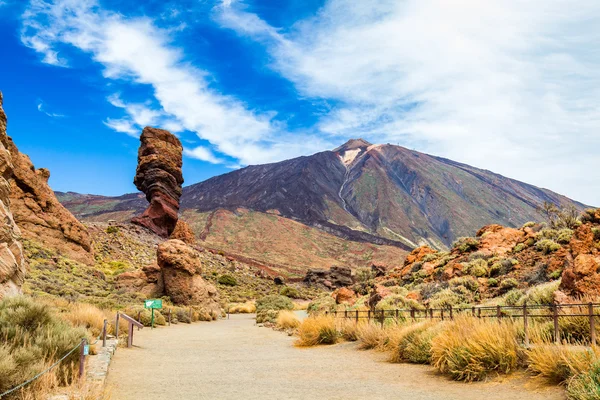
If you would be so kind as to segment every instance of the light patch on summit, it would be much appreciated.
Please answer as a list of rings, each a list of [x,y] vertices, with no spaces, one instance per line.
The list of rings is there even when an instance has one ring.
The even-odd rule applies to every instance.
[[[349,150],[340,155],[340,157],[343,163],[347,166],[351,164],[361,152],[361,151],[360,147],[359,149]]]

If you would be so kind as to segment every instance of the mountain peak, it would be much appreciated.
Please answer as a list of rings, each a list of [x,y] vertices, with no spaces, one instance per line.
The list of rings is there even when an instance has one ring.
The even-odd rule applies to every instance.
[[[335,152],[345,152],[350,150],[363,149],[370,147],[372,144],[365,140],[361,138],[357,139],[351,139],[341,146],[333,150]]]

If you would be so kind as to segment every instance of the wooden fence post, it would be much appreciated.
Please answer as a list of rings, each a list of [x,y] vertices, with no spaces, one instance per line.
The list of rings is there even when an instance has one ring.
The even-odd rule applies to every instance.
[[[371,311],[369,308],[368,313],[368,320],[370,323],[371,317]]]
[[[444,321],[444,309],[442,308],[440,309],[441,317],[441,321]]]
[[[83,378],[84,373],[85,369],[85,357],[86,357],[85,353],[85,349],[87,345],[87,339],[83,338],[81,342],[80,349],[80,354],[79,375],[79,379]]]
[[[395,311],[395,316],[396,324],[400,323],[399,322],[399,311],[397,308]],[[412,313],[413,311],[413,319],[414,317],[414,310],[411,310]]]
[[[481,308],[478,308],[478,318],[481,318]]]
[[[475,308],[473,305],[472,310],[472,316],[475,317]]]
[[[172,318],[171,310],[169,307],[168,314],[168,326],[171,326],[171,322]],[[229,309],[228,310],[229,312]]]
[[[558,308],[555,304],[553,307],[553,317],[554,329],[555,343],[558,344],[560,343],[559,322],[558,317]]]
[[[527,304],[526,301],[523,305],[523,311],[524,331],[524,342],[526,347],[529,347],[528,323]]]
[[[410,314],[411,318],[413,321],[414,323],[415,321],[415,310],[413,309],[411,309]],[[396,313],[398,313],[398,310],[396,310]]]
[[[118,311],[116,315],[115,330],[115,336],[118,341],[119,331],[119,322],[120,316]]]
[[[140,323],[141,323],[141,311],[138,311],[137,321]],[[138,330],[139,332],[139,327]]]
[[[190,306],[189,313],[190,319],[190,323],[194,322],[193,319],[193,311],[191,307]]]
[[[588,310],[590,325],[591,345],[594,346],[596,345],[596,337],[595,324],[595,320],[593,304],[590,302],[588,306]]]
[[[497,317],[499,321],[502,319],[501,305],[497,305]]]
[[[385,310],[381,310],[381,317],[380,315],[381,320],[381,324],[382,328],[384,327],[385,319]]]
[[[431,321],[432,319],[433,321],[433,309],[430,308],[429,311]]]
[[[128,336],[128,342],[127,346],[128,348],[132,347],[133,343],[133,341],[134,325],[131,323],[129,323]]]
[[[357,325],[359,321],[359,312],[360,311],[356,310],[356,321]]]
[[[105,319],[104,320],[102,335],[102,343],[103,341],[102,347],[106,347],[107,331],[107,327],[108,321],[109,320]]]
[[[346,308],[344,311],[344,319],[347,319],[348,316],[348,312]]]
[[[453,308],[451,305],[449,310],[450,314],[450,320],[453,320]]]

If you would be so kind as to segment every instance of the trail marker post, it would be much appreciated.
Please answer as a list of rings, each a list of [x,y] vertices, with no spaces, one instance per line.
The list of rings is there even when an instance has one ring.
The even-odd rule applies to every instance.
[[[162,300],[160,299],[151,299],[145,301],[144,306],[147,309],[151,309],[152,316],[151,317],[151,327],[153,330],[154,326],[154,310],[157,309],[162,309]]]

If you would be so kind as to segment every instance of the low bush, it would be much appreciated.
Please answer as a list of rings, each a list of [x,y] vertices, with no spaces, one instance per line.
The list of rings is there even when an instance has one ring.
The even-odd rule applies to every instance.
[[[482,259],[476,259],[467,263],[464,268],[465,273],[477,277],[483,277],[488,275],[488,264],[486,260]]]
[[[544,239],[539,241],[536,243],[536,249],[544,254],[548,254],[556,251],[560,249],[561,245],[552,240],[548,239]]]
[[[103,311],[93,305],[82,303],[76,303],[71,306],[64,312],[60,314],[60,317],[69,322],[74,326],[82,327],[90,331],[93,336],[97,337],[102,332],[106,315]]]
[[[400,351],[402,359],[408,362],[418,364],[427,364],[431,363],[432,349],[432,340],[439,334],[443,327],[443,325],[429,322],[424,324],[420,327],[409,332],[403,339],[400,344]]]
[[[337,342],[339,335],[335,325],[335,321],[333,317],[325,316],[316,316],[314,317],[309,317],[302,322],[298,328],[298,340],[296,341],[296,345],[302,347],[306,347],[324,344],[334,344]]]
[[[559,287],[562,281],[558,280],[531,287],[526,291],[524,296],[519,299],[517,305],[523,305],[525,302],[529,305],[546,305],[554,303],[554,293]]]
[[[375,349],[383,350],[390,340],[390,336],[395,334],[395,330],[399,329],[398,327],[394,327],[386,329],[379,324],[370,322],[368,323],[360,324],[358,327],[359,348],[364,350]]]
[[[254,303],[252,302],[245,302],[247,303],[239,304],[234,304],[230,305],[228,310],[230,314],[246,314],[255,313],[256,311],[256,307]]]
[[[454,278],[449,281],[450,286],[453,287],[463,286],[470,291],[474,292],[478,290],[479,288],[479,282],[474,278],[470,276],[464,276],[462,277],[458,277]]]
[[[477,250],[479,247],[479,242],[476,238],[466,237],[461,237],[463,238],[459,238],[453,245],[453,248],[456,249],[462,253],[465,253],[471,251]]]
[[[281,329],[296,329],[300,325],[300,321],[295,314],[291,311],[283,310],[285,311],[280,311],[277,317],[276,322],[277,327]]]
[[[258,310],[256,317],[256,322],[260,324],[263,323],[269,323],[276,324],[277,319],[281,311],[279,310],[263,309],[259,311]]]
[[[225,274],[226,275],[221,275],[217,280],[218,283],[222,285],[229,286],[235,286],[237,285],[237,281],[235,277],[234,276]]]
[[[358,330],[359,324],[352,320],[346,319],[342,319],[338,326],[338,330],[340,334],[343,339],[352,342],[358,341],[359,337]]]
[[[0,337],[2,341],[0,348],[0,393],[5,391],[32,378],[51,364],[58,358],[66,354],[81,342],[83,337],[91,338],[85,329],[71,326],[68,322],[61,319],[46,305],[38,303],[27,297],[13,297],[0,300]],[[75,351],[47,376],[52,378],[52,385],[69,384],[73,378],[73,366],[78,363],[78,352]],[[41,390],[39,381],[27,387],[27,393],[34,393],[31,397],[38,398],[35,392]]]
[[[271,295],[260,298],[256,302],[256,309],[258,313],[262,310],[293,310],[294,306],[293,302],[287,297],[279,295]]]
[[[500,283],[499,290],[501,294],[506,293],[510,291],[518,286],[518,281],[514,278],[509,278],[502,280]]]
[[[120,231],[118,227],[116,226],[110,226],[106,229],[106,233],[111,234],[115,234],[119,232]]]
[[[595,400],[600,399],[600,361],[596,361],[590,368],[588,371],[579,374],[573,377],[569,382],[567,388],[568,396],[570,400]]]
[[[280,293],[281,295],[292,299],[299,299],[302,297],[297,289],[292,287],[287,286],[281,289]]]
[[[472,381],[483,380],[491,373],[510,373],[517,368],[520,355],[519,346],[516,339],[518,332],[512,323],[505,321],[487,321],[466,317],[462,317],[448,323],[432,341],[432,362],[435,368],[457,380]]]

